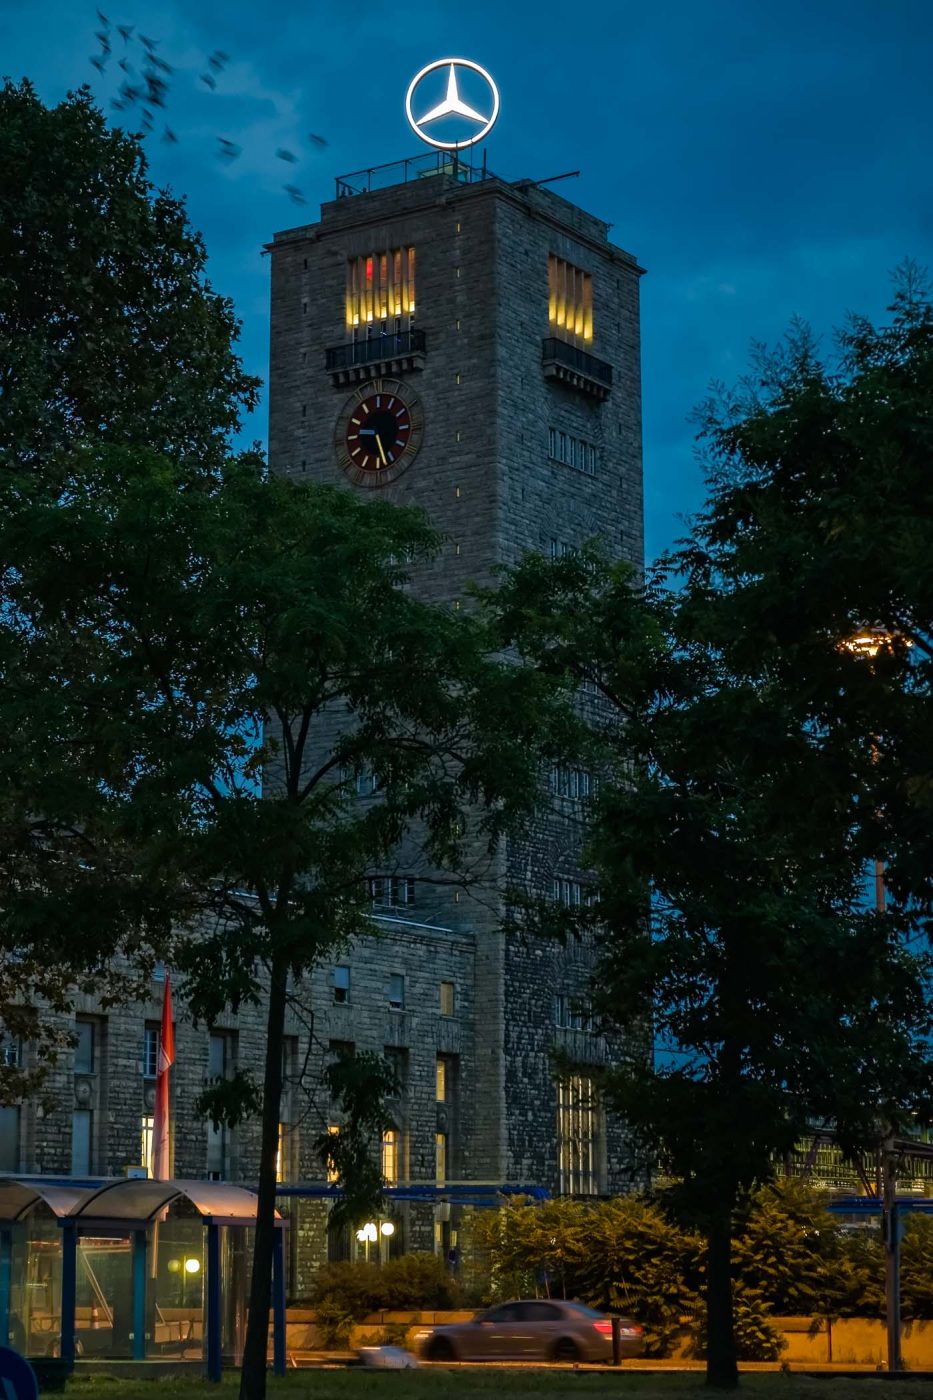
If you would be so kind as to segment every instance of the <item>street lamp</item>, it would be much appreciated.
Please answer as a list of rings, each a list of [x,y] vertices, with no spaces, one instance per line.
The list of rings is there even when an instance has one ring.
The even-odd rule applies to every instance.
[[[882,1150],[882,1191],[881,1214],[884,1255],[887,1345],[887,1368],[889,1373],[902,1370],[900,1287],[900,1215],[897,1202],[897,1152],[893,1131],[886,1135]],[[856,656],[872,662],[882,648],[889,646],[896,640],[903,641],[909,648],[911,641],[881,625],[863,626],[854,634],[842,642],[842,646]],[[875,907],[877,913],[884,914],[886,907],[886,897],[883,860],[876,859],[874,863]],[[872,755],[876,761],[878,755],[877,748],[873,742]]]

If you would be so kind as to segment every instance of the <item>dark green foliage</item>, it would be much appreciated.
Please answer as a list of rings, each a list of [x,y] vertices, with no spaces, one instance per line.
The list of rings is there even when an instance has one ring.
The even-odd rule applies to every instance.
[[[86,87],[49,110],[28,83],[0,85],[0,406],[0,471],[32,471],[47,484],[57,480],[60,461],[83,439],[133,447],[148,446],[206,469],[217,467],[226,454],[229,437],[256,399],[257,381],[245,375],[232,349],[239,328],[230,301],[213,292],[204,278],[206,254],[201,238],[189,227],[182,202],[148,183],[143,143],[108,126]]]
[[[647,1355],[667,1355],[685,1320],[696,1313],[703,1274],[701,1238],[672,1224],[657,1207],[635,1198],[618,1198],[590,1205],[561,1199],[540,1205],[515,1205],[480,1218],[476,1228],[488,1257],[493,1296],[501,1298],[542,1294],[576,1299],[590,1305],[633,1317],[645,1327]]]
[[[381,1213],[384,1207],[381,1160],[373,1148],[395,1124],[385,1107],[385,1097],[399,1092],[395,1067],[383,1057],[369,1052],[340,1054],[325,1070],[325,1083],[340,1119],[340,1132],[324,1131],[314,1144],[324,1167],[340,1188],[341,1196],[330,1212],[327,1228],[337,1230],[346,1225],[354,1228],[364,1221]]]
[[[579,918],[518,901],[520,915],[541,931],[588,931],[601,947],[598,1010],[629,1041],[630,1061],[603,1074],[603,1092],[676,1182],[679,1211],[706,1234],[709,1245],[709,1380],[728,1387],[736,1383],[729,1268],[731,1234],[749,1195],[814,1122],[833,1122],[841,1146],[852,1153],[932,1115],[930,957],[924,934],[933,910],[933,748],[933,586],[933,500],[929,467],[933,410],[933,309],[910,277],[897,295],[891,327],[878,331],[860,320],[849,327],[836,373],[820,365],[805,334],[760,368],[761,388],[708,413],[705,427],[714,459],[710,502],[681,551],[636,588],[628,571],[590,551],[554,562],[532,557],[510,572],[491,604],[505,642],[545,673],[588,682],[600,697],[581,754],[604,775],[585,850],[601,903]],[[883,912],[866,907],[864,871],[876,857],[888,861],[890,899]],[[846,649],[845,638],[877,621],[897,634],[872,660]],[[648,1007],[661,1050],[653,1060],[644,1051]],[[878,520],[881,503],[890,503],[893,532]]]
[[[456,1309],[463,1306],[462,1289],[441,1258],[433,1254],[414,1252],[388,1261],[380,1266],[359,1261],[328,1264],[317,1269],[308,1301],[319,1311],[325,1305],[339,1314],[360,1321],[371,1313],[381,1311],[435,1310]]]

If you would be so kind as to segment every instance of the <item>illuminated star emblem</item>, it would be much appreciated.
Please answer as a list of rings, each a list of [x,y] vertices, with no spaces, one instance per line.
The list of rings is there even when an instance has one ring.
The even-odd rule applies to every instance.
[[[413,78],[406,96],[406,113],[409,123],[418,136],[428,144],[441,149],[456,150],[475,144],[486,136],[497,120],[499,109],[499,92],[490,74],[477,64],[468,60],[444,58],[427,65]],[[446,97],[416,120],[412,110],[412,97],[423,80],[430,74],[442,68],[448,68]],[[461,99],[457,78],[457,68],[470,70],[480,75],[489,88],[491,100],[491,112],[485,116]],[[457,117],[479,124],[480,129],[460,140],[439,140],[423,129],[430,124],[447,117]]]

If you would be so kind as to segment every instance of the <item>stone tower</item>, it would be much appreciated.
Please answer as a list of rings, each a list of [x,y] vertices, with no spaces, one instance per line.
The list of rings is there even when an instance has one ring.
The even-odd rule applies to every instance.
[[[638,264],[608,239],[608,225],[530,179],[511,182],[433,155],[337,180],[337,198],[322,206],[320,221],[281,232],[270,245],[272,276],[269,449],[272,469],[300,480],[327,482],[423,508],[447,540],[437,563],[416,569],[412,586],[426,599],[455,606],[466,585],[532,548],[554,556],[597,535],[611,552],[640,568],[643,551]],[[426,1004],[406,998],[406,1028],[392,1040],[410,1058],[408,1176],[433,1179],[429,1139],[435,1126],[448,1180],[531,1183],[586,1194],[626,1185],[628,1168],[621,1132],[590,1103],[585,1075],[562,1088],[554,1083],[550,1051],[563,1044],[581,1061],[599,1063],[610,1051],[591,1029],[586,1005],[587,949],[568,952],[505,935],[495,908],[411,889],[382,892],[383,938],[366,946],[367,977],[388,976],[407,948],[420,964],[458,966],[456,1035],[428,991]],[[591,789],[588,773],[552,773],[550,810],[529,839],[506,853],[497,873],[502,884],[516,875],[549,896],[571,902],[581,897],[572,819]],[[456,1128],[426,1086],[435,1058],[449,1054],[457,1061]],[[344,1039],[375,1048],[387,1042],[380,1014],[356,1000]]]

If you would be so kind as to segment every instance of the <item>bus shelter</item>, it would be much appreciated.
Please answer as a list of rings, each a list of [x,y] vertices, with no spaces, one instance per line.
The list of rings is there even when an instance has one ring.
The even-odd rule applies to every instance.
[[[77,1193],[77,1200],[53,1193],[68,1190],[27,1180],[0,1183],[0,1229],[6,1242],[0,1260],[0,1331],[29,1355],[58,1355],[69,1369],[79,1360],[137,1362],[164,1360],[205,1366],[210,1379],[219,1380],[223,1366],[241,1364],[257,1201],[252,1191],[225,1183],[139,1179],[113,1180]],[[285,1299],[281,1218],[277,1217],[273,1269],[273,1356],[276,1372],[285,1372]]]

